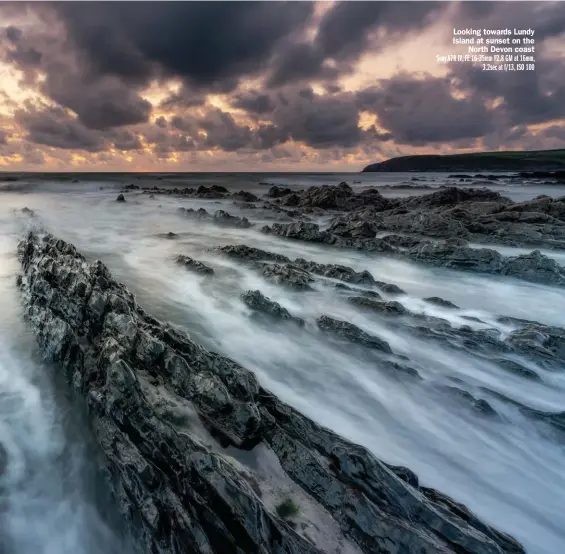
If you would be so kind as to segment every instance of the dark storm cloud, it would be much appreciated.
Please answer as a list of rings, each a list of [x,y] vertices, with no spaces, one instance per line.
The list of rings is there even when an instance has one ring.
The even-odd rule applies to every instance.
[[[361,132],[358,126],[359,113],[353,95],[347,94],[336,96],[317,95],[310,89],[302,89],[296,92],[280,95],[278,105],[271,115],[271,121],[280,128],[282,133],[297,141],[301,141],[315,148],[324,148],[336,146],[349,147],[357,145],[361,139]]]
[[[99,152],[107,146],[101,134],[87,128],[77,119],[70,117],[61,107],[46,107],[40,109],[28,104],[25,109],[18,110],[14,116],[14,120],[27,132],[26,140],[35,143],[57,148],[85,150],[91,152]]]
[[[340,72],[336,67],[332,67],[325,65],[325,58],[324,53],[316,44],[302,43],[291,46],[280,54],[275,61],[275,67],[269,79],[268,83],[270,87],[274,87],[293,82],[314,79],[326,79],[331,80],[336,78]]]
[[[43,87],[45,93],[59,104],[73,110],[84,124],[91,129],[104,129],[146,122],[151,112],[152,107],[150,103],[142,98],[134,91],[130,89],[117,79],[109,77],[101,78],[93,82],[82,82],[77,88],[76,83],[69,83],[65,77],[61,78],[53,73],[48,76]]]
[[[159,116],[155,121],[155,125],[159,126],[158,127],[163,129],[167,127],[167,121],[163,116]]]
[[[302,80],[321,79],[333,79],[340,74],[352,70],[352,64],[364,53],[370,50],[377,51],[405,37],[407,33],[419,31],[434,21],[434,16],[446,7],[440,2],[364,2],[346,1],[337,3],[324,16],[321,20],[315,40],[311,43],[296,44],[280,53],[276,59],[269,81],[271,87]],[[372,35],[377,27],[379,32],[377,37]],[[331,59],[334,65],[327,65]]]
[[[175,116],[170,120],[170,124],[173,128],[183,132],[193,133],[197,131],[196,123],[194,118],[188,117]]]
[[[43,28],[30,28],[25,32],[11,33],[18,36],[15,44],[4,45],[3,56],[5,61],[11,63],[24,72],[26,82],[36,84],[40,91],[61,106],[72,110],[86,127],[93,129],[105,129],[146,122],[151,112],[152,107],[150,103],[142,98],[135,89],[126,85],[121,79],[108,75],[94,79],[84,72],[74,52],[58,34],[47,26]],[[38,80],[40,73],[45,77]]]
[[[494,111],[511,126],[523,124],[530,124],[541,123],[565,117],[565,59],[561,58],[536,60],[536,71],[508,73],[483,71],[472,66],[454,68],[453,74],[460,79],[463,85],[471,95],[493,100],[502,99],[501,103]]]
[[[158,74],[179,77],[196,87],[216,86],[218,82],[229,81],[234,88],[238,78],[263,68],[277,46],[289,36],[294,34],[306,24],[313,10],[313,4],[304,2],[130,2],[94,3],[63,2],[51,5],[65,23],[68,33],[91,72],[98,75],[112,74],[134,84],[145,83]]]
[[[417,79],[410,75],[400,75],[382,82],[377,86],[357,92],[357,102],[360,109],[376,114],[381,126],[391,133],[396,143],[416,145],[423,145],[436,142],[447,142],[462,139],[479,137],[491,131],[493,124],[492,117],[486,108],[480,95],[474,95],[455,99],[451,94],[451,84],[449,78],[428,77],[424,79]]]
[[[553,138],[565,141],[565,126],[552,125],[554,126],[549,127],[543,131],[543,135],[549,138]]]
[[[457,4],[453,17],[453,24],[459,27],[477,27],[490,29],[519,28],[534,28],[536,33],[534,37],[537,42],[565,34],[565,4],[561,2],[514,2],[510,6],[505,2],[471,2],[465,1]]]
[[[269,94],[254,90],[236,94],[232,103],[233,106],[251,113],[260,115],[267,114],[273,111],[275,107],[275,103]]]
[[[196,144],[192,138],[180,133],[171,133],[154,126],[145,130],[144,135],[148,144],[152,146],[154,153],[160,158],[167,158],[171,154],[177,152],[190,152],[197,148]]]
[[[9,26],[5,28],[5,34],[7,38],[10,42],[15,43],[21,38],[22,33],[21,29],[17,28],[14,26]]]
[[[138,150],[143,148],[143,146],[138,135],[130,131],[126,130],[121,130],[114,132],[113,137],[112,136],[114,146],[116,149],[124,151],[134,150]]]
[[[309,87],[288,87],[281,91],[272,93],[246,92],[234,97],[233,105],[245,109],[252,114],[259,115],[271,121],[278,134],[281,143],[291,139],[315,148],[338,147],[352,147],[359,143],[363,136],[358,126],[359,115],[355,97],[349,93],[330,95],[318,95]],[[275,130],[269,129],[269,133],[272,137]]]

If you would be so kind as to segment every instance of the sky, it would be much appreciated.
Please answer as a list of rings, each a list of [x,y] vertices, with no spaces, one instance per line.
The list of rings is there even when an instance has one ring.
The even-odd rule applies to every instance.
[[[163,2],[0,2],[0,171],[358,171],[368,164],[399,155],[494,150],[565,148],[565,2]],[[465,52],[466,47],[452,45],[454,28],[534,29],[536,71],[510,72],[486,71],[471,63],[438,63],[435,56]]]

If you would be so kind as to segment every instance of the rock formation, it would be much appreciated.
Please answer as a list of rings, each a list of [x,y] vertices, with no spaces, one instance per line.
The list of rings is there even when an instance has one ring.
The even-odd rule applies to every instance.
[[[254,375],[233,361],[195,344],[185,331],[152,318],[137,303],[126,287],[116,282],[102,262],[90,263],[71,245],[51,236],[28,235],[18,248],[23,274],[19,279],[26,316],[45,355],[61,365],[72,388],[85,403],[94,433],[104,455],[104,467],[119,507],[147,553],[251,553],[300,554],[330,552],[384,554],[524,554],[524,549],[513,539],[487,525],[466,508],[434,490],[420,486],[417,477],[407,468],[387,466],[359,445],[352,444],[285,405],[258,383]],[[303,511],[319,515],[309,534],[282,517],[263,482],[260,464],[267,457],[280,474],[309,508]]]

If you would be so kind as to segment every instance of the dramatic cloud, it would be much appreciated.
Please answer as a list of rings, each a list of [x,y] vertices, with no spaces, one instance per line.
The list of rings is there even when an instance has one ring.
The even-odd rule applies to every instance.
[[[102,169],[125,167],[199,169],[203,159],[209,168],[269,169],[270,165],[295,169],[359,168],[384,156],[481,148],[557,148],[565,143],[565,3],[555,2],[508,2],[167,2],[2,2],[0,10],[0,166],[80,163]],[[452,52],[452,27],[535,28],[535,72],[483,71],[479,65],[456,63],[448,65],[435,64],[435,54]]]
[[[233,89],[239,78],[263,68],[279,45],[306,25],[313,9],[313,4],[304,2],[123,2],[101,3],[64,2],[53,5],[64,22],[70,37],[80,52],[90,72],[96,75],[117,75],[129,84],[145,83],[157,75],[181,77],[196,87],[217,87],[219,82],[229,82]]]
[[[27,133],[26,139],[31,142],[57,148],[85,150],[91,152],[100,152],[104,147],[104,140],[100,134],[87,128],[76,118],[69,116],[65,110],[59,107],[45,107],[40,110],[28,104],[27,109],[17,110],[14,119]]]
[[[326,14],[320,23],[314,42],[298,44],[282,52],[276,61],[269,82],[270,86],[311,79],[334,79],[342,72],[352,71],[351,64],[368,51],[376,52],[403,38],[409,33],[422,29],[434,21],[434,15],[442,9],[438,2],[353,2],[338,2]]]
[[[404,75],[400,75],[377,86],[358,92],[357,98],[360,109],[374,113],[378,118],[380,125],[389,131],[396,142],[402,144],[423,145],[435,142],[447,142],[462,139],[481,137],[493,130],[492,114],[487,110],[479,94],[457,98],[452,95],[450,78],[437,78],[431,77],[420,79]]]

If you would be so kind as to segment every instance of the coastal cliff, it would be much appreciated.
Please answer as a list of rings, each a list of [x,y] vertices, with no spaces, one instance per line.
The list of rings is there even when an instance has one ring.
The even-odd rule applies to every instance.
[[[416,171],[420,172],[429,171],[446,172],[469,171],[542,171],[565,170],[565,150],[561,150],[483,152],[463,154],[445,155],[414,155],[398,157],[366,166],[362,172],[409,172]]]

